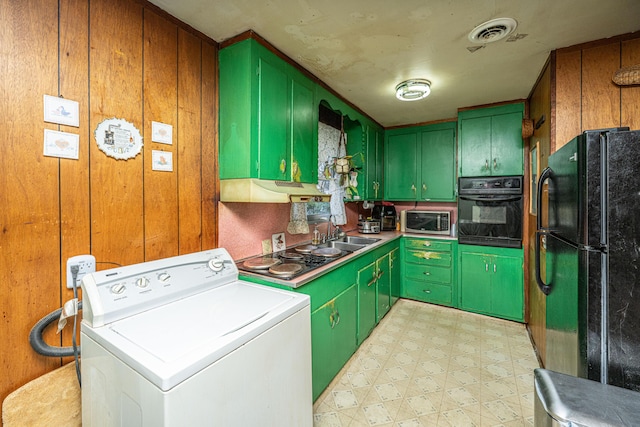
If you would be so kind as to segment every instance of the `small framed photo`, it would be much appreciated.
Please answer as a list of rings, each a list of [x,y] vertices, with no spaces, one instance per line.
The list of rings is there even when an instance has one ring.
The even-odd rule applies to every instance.
[[[57,124],[79,127],[79,103],[76,101],[69,100],[62,98],[48,95],[44,95],[44,121]]]
[[[164,144],[172,145],[172,125],[167,124],[158,122],[152,121],[152,142],[156,142]]]
[[[173,161],[172,157],[173,153],[168,151],[152,150],[152,170],[159,171],[173,171]]]
[[[80,135],[46,129],[44,131],[44,156],[74,159],[79,159],[79,136]]]

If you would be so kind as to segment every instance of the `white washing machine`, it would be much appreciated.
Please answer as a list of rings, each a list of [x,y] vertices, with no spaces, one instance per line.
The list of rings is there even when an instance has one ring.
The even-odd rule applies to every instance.
[[[82,420],[84,426],[312,426],[311,344],[309,296],[239,281],[237,268],[226,250],[220,248],[207,251],[96,272],[85,276],[82,281],[83,299],[83,318],[81,328]]]

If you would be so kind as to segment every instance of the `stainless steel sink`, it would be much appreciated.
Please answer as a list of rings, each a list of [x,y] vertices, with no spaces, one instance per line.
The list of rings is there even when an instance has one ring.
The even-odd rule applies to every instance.
[[[320,246],[325,246],[351,252],[354,252],[365,247],[365,245],[363,244],[358,244],[341,241],[330,241],[325,244]]]
[[[342,238],[342,241],[351,244],[360,245],[364,245],[364,246],[372,244],[377,242],[381,239],[377,238],[370,238],[355,236],[346,236]]]

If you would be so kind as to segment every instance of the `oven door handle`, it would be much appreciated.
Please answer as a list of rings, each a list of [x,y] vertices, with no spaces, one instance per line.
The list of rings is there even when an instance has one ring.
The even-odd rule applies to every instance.
[[[504,202],[517,201],[523,197],[520,195],[516,196],[509,197],[475,196],[459,196],[459,198],[463,200],[478,201]]]

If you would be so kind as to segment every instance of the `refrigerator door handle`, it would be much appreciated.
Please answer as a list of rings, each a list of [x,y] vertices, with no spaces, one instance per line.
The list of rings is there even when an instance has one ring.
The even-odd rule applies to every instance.
[[[540,261],[541,255],[541,240],[542,236],[546,236],[549,234],[543,230],[537,230],[535,234],[535,240],[536,238],[535,247],[535,275],[537,284],[539,288],[544,295],[548,295],[551,291],[551,283],[547,284],[542,278]]]
[[[543,229],[542,224],[542,202],[543,188],[545,181],[553,177],[553,171],[550,167],[546,167],[542,172],[539,178],[537,186],[536,213],[537,211],[536,225],[536,229],[539,230]]]

